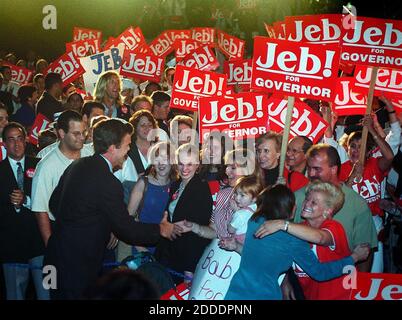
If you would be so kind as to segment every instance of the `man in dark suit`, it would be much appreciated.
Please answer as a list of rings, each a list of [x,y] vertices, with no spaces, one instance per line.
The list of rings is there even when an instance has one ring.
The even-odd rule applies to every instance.
[[[35,218],[30,209],[30,200],[32,179],[38,159],[25,156],[26,134],[24,127],[18,123],[10,122],[4,129],[2,135],[3,141],[7,150],[7,158],[0,163],[0,175],[1,179],[0,188],[0,260],[3,265],[7,294],[7,299],[17,300],[24,299],[31,268],[38,299],[49,299],[49,293],[44,288],[42,282],[42,270],[44,247]],[[25,264],[24,268],[16,264]]]
[[[74,161],[65,171],[51,197],[49,205],[56,218],[56,224],[48,244],[46,256],[46,264],[55,266],[57,273],[57,290],[51,290],[51,297],[55,299],[80,299],[88,286],[94,283],[97,278],[102,267],[103,255],[112,231],[117,238],[132,245],[155,245],[161,236],[168,238],[175,237],[177,230],[174,225],[168,222],[166,216],[159,225],[138,223],[130,216],[124,203],[122,185],[113,174],[113,168],[121,166],[125,159],[130,145],[133,128],[129,123],[116,119],[109,119],[98,122],[94,128],[93,139],[95,155]]]

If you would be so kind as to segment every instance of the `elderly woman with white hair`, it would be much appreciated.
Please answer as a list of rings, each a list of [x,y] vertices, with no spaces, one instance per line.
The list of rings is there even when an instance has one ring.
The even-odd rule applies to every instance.
[[[351,254],[348,243],[347,237],[343,226],[331,218],[342,208],[344,201],[344,194],[340,187],[327,182],[315,181],[308,186],[306,190],[306,197],[303,203],[301,216],[306,220],[300,224],[290,222],[286,220],[271,220],[267,221],[256,231],[255,236],[259,239],[278,231],[283,230],[294,236],[310,243],[311,249],[317,257],[320,262],[328,262],[347,257]],[[336,278],[332,280],[321,282],[316,281],[311,278],[298,266],[294,264],[294,269],[304,293],[305,298],[309,300],[348,300],[350,295],[350,290],[345,289],[343,285],[344,276]]]

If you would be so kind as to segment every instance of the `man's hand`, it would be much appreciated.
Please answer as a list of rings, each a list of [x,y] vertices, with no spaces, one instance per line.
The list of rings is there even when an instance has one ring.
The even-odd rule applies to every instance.
[[[17,208],[21,208],[24,202],[24,198],[25,196],[23,192],[19,189],[15,189],[10,195],[10,202]]]
[[[182,231],[181,227],[178,225],[173,224],[169,222],[168,222],[167,218],[168,214],[165,210],[161,223],[159,224],[160,228],[160,232],[161,236],[166,238],[170,240],[174,240],[179,236],[181,235]]]
[[[353,251],[352,255],[351,255],[354,260],[355,263],[361,261],[363,261],[367,259],[370,252],[370,246],[368,243],[364,243],[356,246]]]

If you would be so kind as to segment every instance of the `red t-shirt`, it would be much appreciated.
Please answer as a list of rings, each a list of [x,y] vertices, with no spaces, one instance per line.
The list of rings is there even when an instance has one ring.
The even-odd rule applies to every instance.
[[[289,171],[285,166],[284,171],[284,178],[286,179],[286,183],[289,188],[290,188],[292,192],[294,192],[302,188],[308,184],[309,180],[306,176],[301,173],[297,171]],[[290,175],[290,180],[289,177],[289,173]]]
[[[309,300],[349,300],[351,291],[350,289],[344,289],[343,284],[343,280],[346,276],[342,276],[328,281],[320,282],[316,281],[311,278],[302,270],[296,264],[295,272],[298,278],[306,299]],[[320,229],[329,231],[332,235],[334,240],[334,246],[329,247],[327,246],[322,246],[311,244],[311,248],[320,262],[329,262],[349,256],[351,254],[348,243],[346,234],[342,225],[338,222],[334,220],[326,220],[321,224]],[[307,221],[303,224],[307,225]]]
[[[381,183],[384,179],[387,173],[380,170],[378,163],[379,158],[371,158],[366,161],[363,172],[363,178],[359,183],[355,183],[351,186],[353,190],[357,192],[361,196],[365,199],[373,215],[378,215],[383,216],[383,211],[379,208],[379,203],[381,199]],[[346,181],[352,171],[353,165],[350,160],[342,164],[340,173],[339,177],[341,181]]]

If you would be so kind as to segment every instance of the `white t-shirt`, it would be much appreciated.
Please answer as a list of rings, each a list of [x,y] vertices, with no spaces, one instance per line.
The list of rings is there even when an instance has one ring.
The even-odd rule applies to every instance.
[[[32,183],[32,191],[31,195],[32,207],[31,211],[38,212],[47,212],[51,221],[55,220],[49,209],[49,200],[61,177],[65,170],[74,160],[68,158],[62,153],[58,147],[55,147],[38,163],[35,172]],[[85,156],[83,150],[81,150],[81,157]]]
[[[246,208],[242,208],[242,209],[236,211],[233,215],[230,225],[236,230],[235,234],[237,235],[244,234],[247,232],[247,228],[248,222],[251,217],[255,212],[257,208],[257,206],[255,203],[250,205]]]
[[[37,153],[37,158],[43,158],[49,153],[57,147],[59,146],[60,141],[57,141],[47,146]],[[87,143],[89,144],[84,144],[82,149],[81,152],[81,157],[92,156],[94,153],[93,144],[91,143]]]

